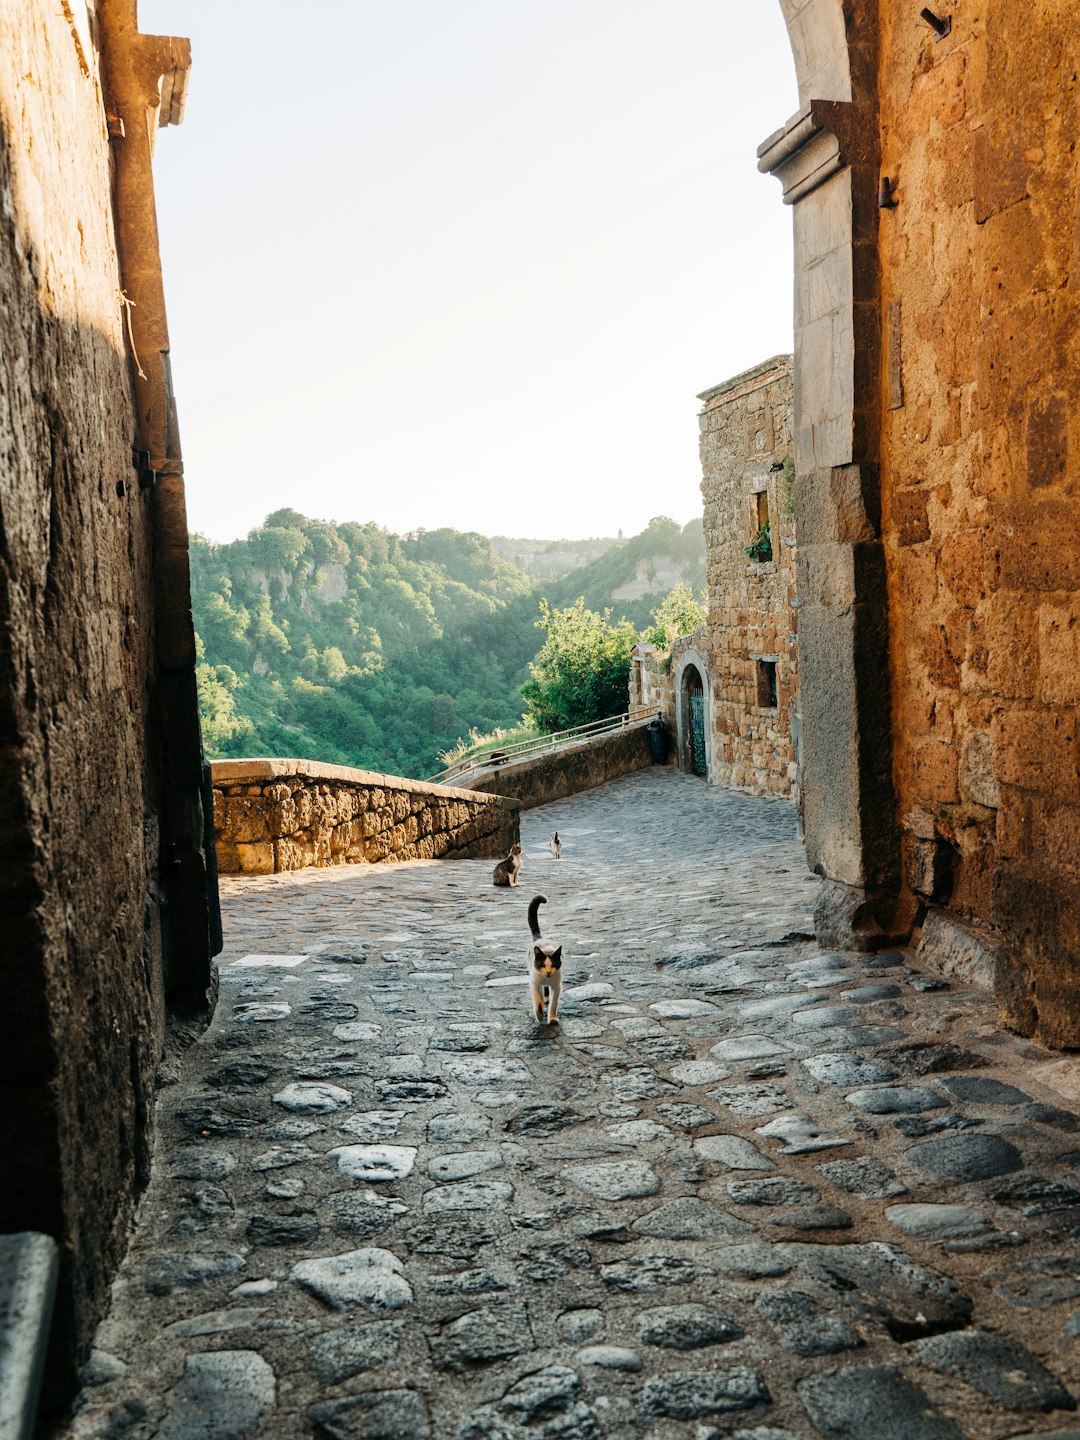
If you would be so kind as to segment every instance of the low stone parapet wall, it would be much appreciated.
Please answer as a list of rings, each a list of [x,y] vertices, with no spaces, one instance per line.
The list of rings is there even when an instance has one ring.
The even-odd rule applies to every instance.
[[[588,738],[561,749],[485,768],[469,773],[470,789],[511,797],[524,811],[605,783],[620,776],[647,767],[651,762],[647,725],[651,716],[615,731]]]
[[[227,874],[265,874],[316,866],[442,858],[493,858],[506,855],[519,836],[519,805],[502,796],[301,760],[257,759],[216,762],[213,767],[215,841],[219,870]]]

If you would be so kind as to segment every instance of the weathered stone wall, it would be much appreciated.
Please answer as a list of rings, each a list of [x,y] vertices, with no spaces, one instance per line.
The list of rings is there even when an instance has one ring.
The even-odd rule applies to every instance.
[[[554,752],[479,770],[470,774],[469,785],[472,790],[512,797],[525,810],[589,789],[648,766],[651,762],[646,719],[625,725],[619,730],[588,739]]]
[[[9,2],[4,5],[0,51],[0,474],[0,907],[4,923],[3,1004],[0,1008],[0,1231],[42,1229],[56,1238],[63,1252],[49,1383],[54,1401],[84,1354],[124,1243],[134,1197],[148,1170],[155,1071],[162,1049],[167,999],[204,1002],[209,973],[206,872],[201,853],[184,847],[173,801],[201,838],[199,736],[193,684],[184,691],[184,663],[163,657],[158,588],[173,593],[172,638],[193,643],[184,582],[161,551],[159,497],[133,466],[133,444],[142,433],[120,309],[121,290],[136,291],[118,258],[119,211],[114,212],[114,166],[107,130],[120,128],[99,37],[115,23],[114,69],[125,74],[134,6]],[[152,193],[143,185],[140,217],[145,274],[157,273]],[[161,354],[142,352],[157,378],[146,394],[161,390]],[[147,151],[148,115],[144,105],[137,140]],[[169,869],[158,869],[167,844]]]
[[[658,650],[651,644],[639,643],[633,650],[630,677],[630,707],[641,706],[657,712],[663,719],[671,738],[677,734],[674,673],[669,652]]]
[[[790,795],[798,779],[793,733],[798,707],[798,659],[795,599],[795,503],[792,428],[792,369],[790,356],[779,356],[703,393],[699,423],[708,583],[707,659],[710,679],[709,782],[762,794]],[[767,562],[748,558],[745,551],[768,514],[773,556]],[[775,704],[769,692],[766,666],[775,667]]]
[[[213,764],[215,841],[220,872],[234,874],[265,874],[316,866],[425,859],[505,856],[518,838],[518,804],[503,797],[336,766],[297,760],[235,760]]]
[[[883,527],[888,565],[898,790],[907,883],[920,898],[999,932],[1004,942],[997,992],[1009,1022],[1054,1044],[1080,1045],[1080,434],[1080,156],[1075,143],[1080,126],[1076,0],[1034,0],[1020,10],[1003,0],[952,9],[952,31],[940,43],[909,7],[883,0],[879,76],[883,172],[894,178],[897,206],[882,212],[879,238],[886,359],[882,398]]]

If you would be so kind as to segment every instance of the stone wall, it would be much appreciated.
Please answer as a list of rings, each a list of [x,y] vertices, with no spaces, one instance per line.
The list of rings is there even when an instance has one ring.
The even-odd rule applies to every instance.
[[[798,656],[795,599],[795,486],[792,433],[792,357],[780,355],[703,393],[699,422],[708,582],[708,614],[705,653],[710,671],[709,781],[762,794],[790,795],[797,784],[797,767],[793,735],[798,709]],[[769,519],[772,559],[756,561],[745,554],[765,515]]]
[[[556,751],[471,772],[468,782],[472,790],[512,797],[522,810],[529,809],[589,789],[648,766],[651,762],[647,728],[649,718],[627,724],[618,730],[587,739]]]
[[[1080,432],[1077,276],[1080,272],[1078,98],[1074,0],[1034,0],[1021,16],[1006,0],[945,9],[937,26],[899,0],[782,0],[798,71],[801,110],[759,148],[760,168],[777,176],[793,212],[795,247],[795,413],[803,798],[808,858],[824,881],[814,919],[822,943],[874,947],[923,926],[923,952],[979,949],[1007,1023],[1054,1045],[1080,1047],[1080,493],[1074,480]]]
[[[0,1231],[36,1229],[56,1237],[62,1257],[48,1388],[55,1403],[84,1355],[124,1244],[135,1195],[147,1176],[152,1135],[152,1100],[169,1004],[204,1007],[210,980],[208,886],[200,798],[201,766],[178,447],[165,434],[167,341],[162,318],[140,351],[145,381],[131,367],[120,292],[139,302],[160,280],[149,163],[163,69],[145,62],[132,4],[11,0],[4,5],[0,62],[0,347],[4,357],[0,401],[0,905],[4,921],[4,991],[0,1017]],[[132,235],[128,265],[120,255],[125,229]]]
[[[882,396],[882,502],[890,603],[896,775],[907,886],[920,898],[984,927],[991,949],[1004,939],[997,990],[1008,1022],[1053,1044],[1080,1045],[1080,351],[1080,156],[1074,143],[1080,124],[1075,0],[1032,0],[1022,15],[1003,0],[952,10],[952,32],[942,40],[893,0],[882,7],[880,78],[882,172],[894,177],[897,205],[882,212],[879,241],[887,361]]]
[[[518,839],[518,803],[503,797],[303,760],[224,760],[213,765],[215,837],[219,871],[231,874],[266,874],[315,866],[447,858],[502,857]]]

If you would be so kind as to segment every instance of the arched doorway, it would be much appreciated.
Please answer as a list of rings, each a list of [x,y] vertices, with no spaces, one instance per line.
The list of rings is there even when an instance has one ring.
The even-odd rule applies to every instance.
[[[696,775],[707,780],[709,772],[709,734],[708,673],[706,665],[696,651],[691,651],[683,657],[678,669],[677,684],[678,764],[684,772]]]

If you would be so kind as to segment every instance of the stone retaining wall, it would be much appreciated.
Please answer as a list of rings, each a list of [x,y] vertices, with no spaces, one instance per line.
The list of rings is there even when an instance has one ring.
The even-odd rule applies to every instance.
[[[647,767],[651,762],[646,727],[651,717],[627,725],[619,730],[590,738],[560,750],[471,772],[469,779],[470,790],[510,796],[524,811],[605,783],[620,776]]]
[[[500,796],[342,767],[299,760],[262,759],[217,762],[213,766],[215,841],[220,872],[231,874],[264,874],[315,866],[444,858],[492,858],[505,855],[518,838],[518,803]]]

